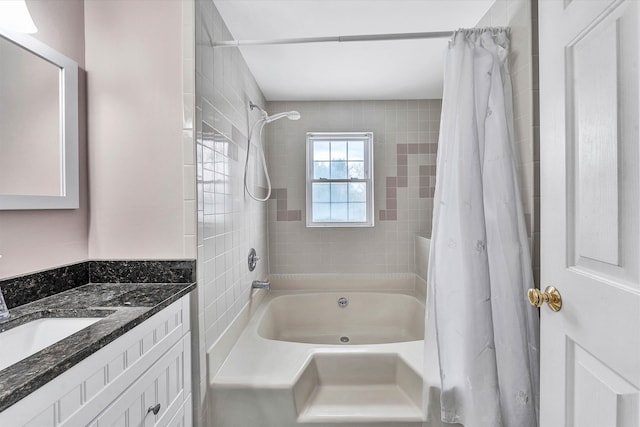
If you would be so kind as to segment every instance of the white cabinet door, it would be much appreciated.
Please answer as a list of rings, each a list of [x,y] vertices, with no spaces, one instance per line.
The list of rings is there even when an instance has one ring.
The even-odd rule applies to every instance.
[[[192,427],[192,416],[191,397],[188,397],[183,406],[181,407],[173,418],[173,419],[168,422],[167,427]]]
[[[149,427],[158,425],[163,426],[171,420],[182,406],[185,398],[190,393],[185,388],[185,376],[191,374],[188,370],[189,361],[185,359],[185,348],[190,345],[190,336],[188,333],[184,339],[171,348],[165,355],[146,372],[110,406],[102,412],[91,425],[98,427],[120,426],[124,427],[139,426]],[[153,408],[158,410],[154,413]]]
[[[122,394],[125,390],[166,352],[182,339],[189,330],[189,296],[184,296],[106,346],[10,407],[0,413],[0,427],[9,426],[41,427],[48,426],[67,426],[74,427],[86,424],[92,420]],[[190,391],[190,376],[187,374],[185,388]],[[189,361],[190,355],[184,358]]]
[[[640,200],[639,101],[639,2],[635,0],[539,0],[540,63],[541,219],[541,283],[543,288],[552,285],[560,291],[563,305],[559,312],[552,312],[546,305],[541,308],[541,427],[640,427]]]

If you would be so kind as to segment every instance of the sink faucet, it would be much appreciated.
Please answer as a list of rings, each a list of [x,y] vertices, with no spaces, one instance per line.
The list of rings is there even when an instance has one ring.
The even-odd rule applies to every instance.
[[[8,318],[10,314],[2,293],[2,291],[0,288],[0,320],[2,320]]]
[[[1,288],[0,289],[0,321],[9,317],[9,312],[3,296]],[[0,258],[2,258],[2,255],[0,255]]]
[[[268,280],[262,281],[258,280],[254,280],[252,283],[252,289],[262,289],[269,290],[270,288],[270,283]]]

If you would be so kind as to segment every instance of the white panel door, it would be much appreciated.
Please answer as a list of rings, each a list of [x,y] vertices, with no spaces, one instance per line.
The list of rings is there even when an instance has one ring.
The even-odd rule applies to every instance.
[[[555,286],[561,294],[563,305],[559,312],[553,312],[545,305],[541,309],[541,427],[640,427],[640,243],[639,114],[639,5],[637,0],[539,0],[540,66],[541,220],[541,286]]]

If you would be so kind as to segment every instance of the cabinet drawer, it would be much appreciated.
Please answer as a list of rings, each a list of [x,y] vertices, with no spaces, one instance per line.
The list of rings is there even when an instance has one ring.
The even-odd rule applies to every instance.
[[[91,427],[132,426],[145,426],[168,425],[184,404],[185,396],[189,394],[189,390],[185,390],[185,376],[189,376],[190,372],[185,372],[185,368],[189,366],[189,361],[185,361],[190,343],[189,334],[184,339],[171,348],[164,356],[147,371],[91,423]],[[151,411],[155,406],[157,413]]]
[[[4,411],[0,413],[0,426],[22,426],[45,427],[74,426],[86,425],[123,393],[129,386],[166,352],[182,339],[183,335],[189,331],[189,297],[185,296],[167,307],[54,379]]]

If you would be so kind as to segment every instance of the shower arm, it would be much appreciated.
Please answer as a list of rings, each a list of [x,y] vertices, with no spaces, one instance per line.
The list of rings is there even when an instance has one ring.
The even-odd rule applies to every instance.
[[[258,109],[262,114],[263,115],[263,119],[265,119],[268,117],[268,113],[262,108],[256,104],[254,104],[251,100],[249,103],[250,110],[253,111],[254,109]]]

